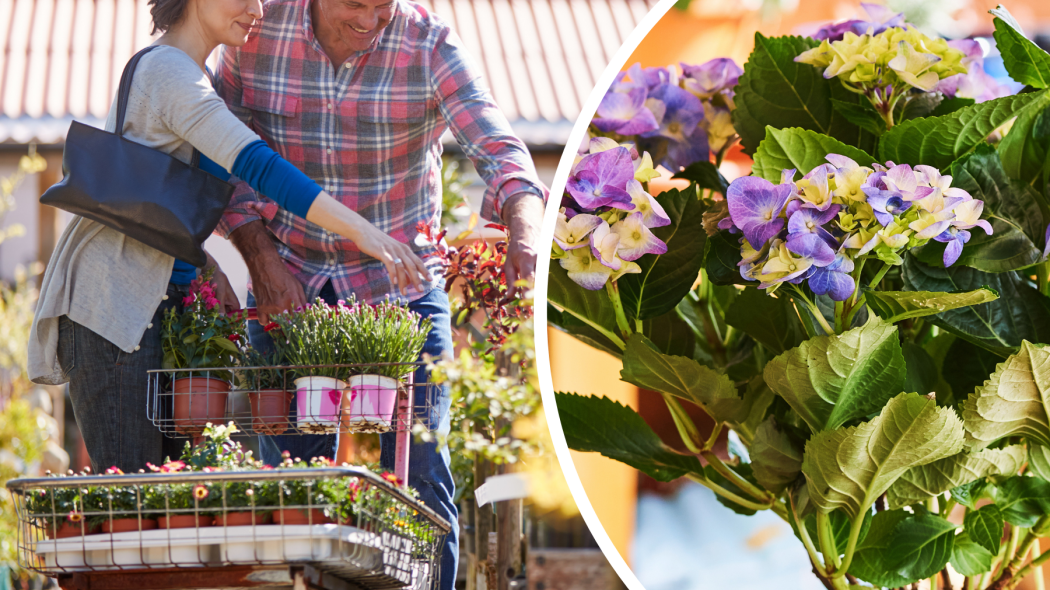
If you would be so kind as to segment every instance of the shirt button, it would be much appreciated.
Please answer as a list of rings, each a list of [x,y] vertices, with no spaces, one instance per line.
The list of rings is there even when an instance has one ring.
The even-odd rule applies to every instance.
[[[151,329],[153,327],[153,323],[149,323],[147,327],[147,329]]]
[[[140,350],[140,346],[136,345],[134,348],[134,351],[138,351]]]
[[[330,193],[334,191],[334,186],[330,185],[328,186],[327,186],[326,190]]]
[[[327,106],[328,109],[333,109],[333,103],[328,103]]]
[[[166,294],[162,296],[162,300],[168,300],[169,297]]]
[[[333,152],[334,151],[330,148],[327,149],[327,154],[332,154]]]
[[[349,69],[351,68],[351,64],[349,63],[345,63],[344,66],[345,69]]]

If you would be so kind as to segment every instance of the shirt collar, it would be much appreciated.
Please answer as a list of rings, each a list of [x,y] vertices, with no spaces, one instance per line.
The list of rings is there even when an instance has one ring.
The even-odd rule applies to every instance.
[[[390,29],[400,24],[399,22],[408,7],[405,4],[403,0],[394,0],[394,13],[389,25],[385,27],[379,34],[368,49],[351,54],[351,58],[355,58],[372,52],[379,47]],[[312,25],[311,10],[311,3],[317,0],[303,0],[302,4],[303,18],[302,24],[304,37],[309,42],[319,45],[314,33]]]

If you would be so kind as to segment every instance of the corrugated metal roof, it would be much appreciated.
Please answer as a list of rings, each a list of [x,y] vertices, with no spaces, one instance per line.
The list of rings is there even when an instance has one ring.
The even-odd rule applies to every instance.
[[[423,4],[450,22],[481,66],[497,101],[525,141],[533,146],[563,144],[590,90],[618,47],[657,0],[422,0]],[[0,143],[60,143],[72,119],[102,126],[117,86],[121,69],[134,52],[151,42],[148,0],[0,0],[0,48],[4,48],[0,71]]]

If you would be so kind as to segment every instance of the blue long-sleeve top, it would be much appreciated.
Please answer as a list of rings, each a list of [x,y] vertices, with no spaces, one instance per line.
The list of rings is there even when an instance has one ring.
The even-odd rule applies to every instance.
[[[275,152],[262,140],[257,140],[244,147],[237,156],[232,171],[228,171],[221,166],[201,154],[199,164],[200,169],[224,180],[229,180],[231,173],[248,183],[252,188],[270,198],[283,208],[300,217],[305,218],[316,197],[322,192],[321,187],[290,163]],[[173,269],[171,283],[186,285],[196,278],[196,267],[184,261],[176,260]]]

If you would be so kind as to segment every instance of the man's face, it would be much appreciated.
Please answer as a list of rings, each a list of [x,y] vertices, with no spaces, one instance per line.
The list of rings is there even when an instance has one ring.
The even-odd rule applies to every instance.
[[[336,36],[349,46],[353,51],[363,51],[369,48],[383,28],[391,22],[396,6],[395,0],[317,0],[326,25],[334,30]]]

